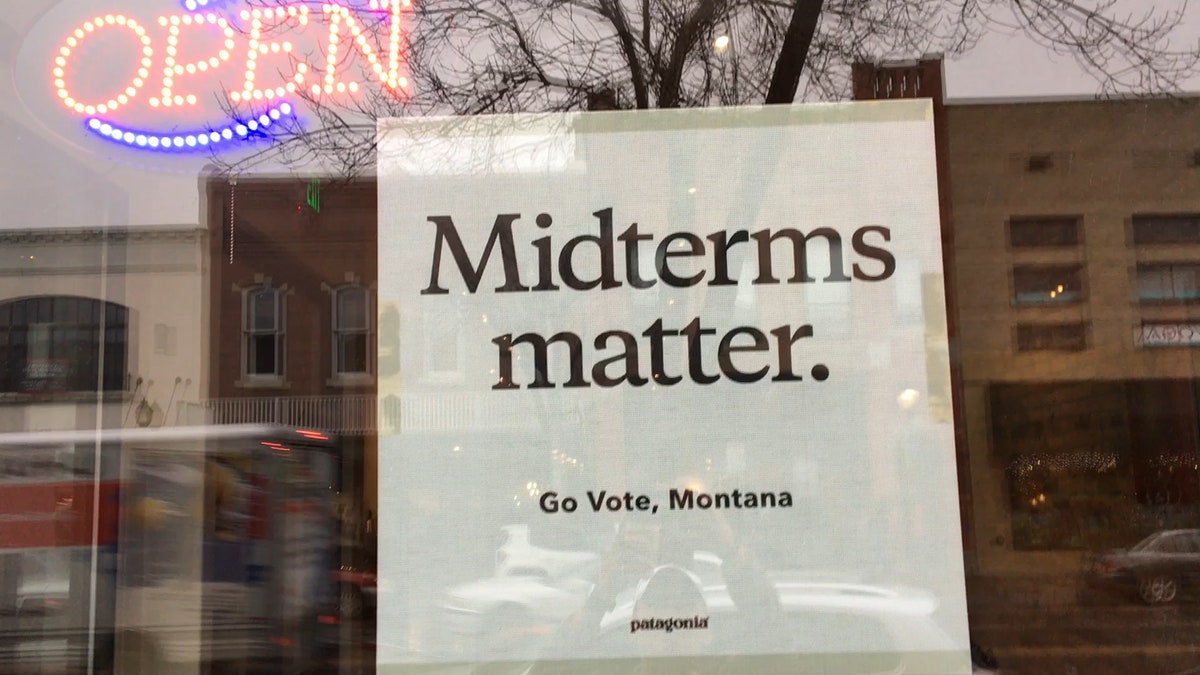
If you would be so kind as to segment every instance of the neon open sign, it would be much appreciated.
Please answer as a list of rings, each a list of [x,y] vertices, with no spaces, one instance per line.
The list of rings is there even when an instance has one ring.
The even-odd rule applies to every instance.
[[[411,0],[371,0],[364,6],[296,3],[236,10],[225,7],[225,0],[182,0],[184,11],[145,19],[128,13],[104,13],[82,19],[62,40],[49,67],[54,93],[71,114],[81,118],[87,130],[102,138],[129,147],[157,151],[218,150],[273,135],[272,126],[296,115],[295,98],[300,94],[319,101],[358,97],[367,86],[376,86],[396,96],[403,96],[409,84],[401,72],[401,17]]]

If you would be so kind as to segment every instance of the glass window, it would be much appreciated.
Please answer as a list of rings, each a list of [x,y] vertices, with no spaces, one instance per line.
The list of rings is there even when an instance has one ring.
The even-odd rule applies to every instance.
[[[1165,244],[1200,243],[1200,214],[1182,214],[1178,215],[1134,215],[1133,220],[1133,239],[1135,244]]]
[[[44,394],[101,390],[116,391],[124,389],[126,380],[128,313],[124,307],[94,299],[64,296],[42,296],[5,303],[0,318],[0,393]],[[107,312],[100,308],[108,304]]]
[[[1073,246],[1080,243],[1080,222],[1078,217],[1070,216],[1050,216],[1048,217],[1031,217],[1013,218],[1009,224],[1010,245],[1015,248]]]
[[[249,376],[283,376],[283,329],[281,296],[278,289],[266,285],[245,291],[244,336],[245,374]]]
[[[1032,304],[1067,303],[1080,301],[1083,297],[1081,266],[1068,266],[1040,267],[1014,267],[1013,272],[1014,302],[1019,305]]]
[[[1200,299],[1200,264],[1171,264],[1137,265],[1137,291],[1139,300],[1148,302],[1161,301],[1190,301]]]
[[[370,297],[369,290],[360,286],[349,286],[337,290],[334,294],[334,371],[336,375],[351,374],[365,375],[370,373],[370,346],[371,324]]]
[[[1200,666],[1200,576],[1132,573],[1123,563],[1158,555],[1181,568],[1200,557],[1200,106],[1200,10],[1186,0],[797,2],[678,0],[418,2],[407,0],[36,0],[10,3],[0,22],[0,84],[0,447],[0,673],[390,672],[400,669],[577,672],[576,658],[627,672],[778,671],[1186,674]],[[627,619],[682,617],[641,601],[653,575],[678,566],[692,577],[713,619],[709,630],[632,631]],[[717,497],[713,507],[674,505],[674,488]],[[578,500],[576,515],[542,513],[542,496]],[[968,640],[995,651],[1001,664],[966,663]],[[764,136],[756,116],[789,124]],[[763,505],[784,489],[792,506]],[[646,494],[651,513],[624,499]]]

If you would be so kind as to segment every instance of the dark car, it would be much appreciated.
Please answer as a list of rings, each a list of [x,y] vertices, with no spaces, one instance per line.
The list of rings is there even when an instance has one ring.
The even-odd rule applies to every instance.
[[[1200,588],[1200,529],[1163,531],[1153,534],[1127,550],[1114,550],[1097,555],[1086,562],[1085,579],[1090,587],[1136,593],[1139,598],[1149,604],[1163,604],[1173,602],[1185,594]]]

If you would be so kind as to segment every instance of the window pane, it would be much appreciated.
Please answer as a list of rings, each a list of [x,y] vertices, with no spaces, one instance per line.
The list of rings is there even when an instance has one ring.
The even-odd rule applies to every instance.
[[[1170,271],[1170,267],[1139,267],[1137,271],[1137,286],[1138,298],[1142,300],[1166,300],[1172,298],[1173,290]]]
[[[126,309],[119,305],[92,299],[67,296],[45,296],[8,303],[2,315],[12,320],[5,322],[4,344],[0,346],[3,371],[0,375],[0,392],[47,394],[96,390],[115,391],[123,389],[126,383],[127,340]],[[104,349],[104,370],[102,379],[98,371],[101,333],[99,323],[101,310],[113,321],[107,326]]]
[[[1017,267],[1013,272],[1015,303],[1022,304],[1059,303],[1079,301],[1082,297],[1081,276],[1079,267]]]
[[[1200,265],[1184,264],[1182,265],[1142,265],[1137,268],[1137,284],[1139,301],[1163,301],[1172,300],[1179,301],[1200,299]]]
[[[1173,294],[1176,299],[1185,300],[1200,298],[1200,268],[1193,266],[1174,266],[1171,273]]]
[[[277,329],[277,293],[272,289],[263,289],[252,292],[248,297],[249,322],[249,329],[256,331],[272,331]]]
[[[273,334],[261,335],[251,334],[247,339],[247,373],[254,375],[272,375],[277,374],[277,337]]]
[[[1066,246],[1079,244],[1079,220],[1074,217],[1048,217],[1046,218],[1029,218],[1013,219],[1010,223],[1010,244],[1015,247]]]
[[[339,290],[337,294],[337,330],[365,330],[369,329],[368,318],[368,294],[367,289],[356,287]]]
[[[344,334],[338,336],[338,357],[337,372],[342,373],[368,373],[368,336],[364,332],[354,334]]]
[[[1133,220],[1134,244],[1200,243],[1200,216],[1194,215],[1167,215],[1165,216],[1135,216]]]

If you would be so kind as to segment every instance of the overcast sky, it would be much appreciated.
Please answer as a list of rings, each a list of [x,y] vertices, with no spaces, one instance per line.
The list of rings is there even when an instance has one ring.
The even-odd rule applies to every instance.
[[[972,52],[946,64],[946,83],[948,96],[952,98],[1070,96],[1085,96],[1097,94],[1098,86],[1069,56],[1053,54],[1023,35],[995,31],[987,34]],[[1194,46],[1200,38],[1200,6],[1188,8],[1185,23],[1172,35],[1172,43],[1178,50]],[[1119,0],[1125,11],[1141,14],[1151,9],[1169,10],[1180,6],[1183,0]],[[1188,91],[1200,91],[1200,78],[1193,78],[1184,89]],[[1084,0],[1083,5],[1095,6],[1100,3],[1095,0]]]

